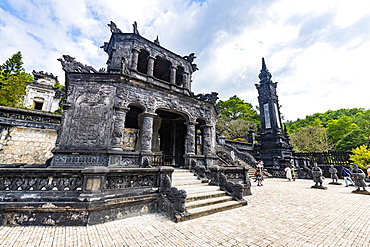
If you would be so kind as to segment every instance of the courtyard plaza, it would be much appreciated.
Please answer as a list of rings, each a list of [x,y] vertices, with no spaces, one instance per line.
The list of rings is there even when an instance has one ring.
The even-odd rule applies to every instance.
[[[244,198],[249,202],[246,206],[179,223],[175,223],[160,214],[149,214],[86,227],[34,227],[18,227],[0,226],[0,246],[41,246],[167,246],[302,246],[370,246],[370,195],[362,195],[351,193],[355,188],[328,184],[332,179],[325,179],[323,185],[329,188],[326,190],[312,189],[313,181],[299,179],[294,182],[289,182],[284,179],[273,178],[264,180],[264,186],[258,187],[252,182],[252,195]]]

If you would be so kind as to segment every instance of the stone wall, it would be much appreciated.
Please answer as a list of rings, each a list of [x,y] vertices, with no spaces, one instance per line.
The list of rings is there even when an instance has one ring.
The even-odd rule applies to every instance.
[[[60,125],[61,116],[59,115],[45,113],[41,112],[18,109],[0,106],[0,164],[12,164],[16,163],[33,164],[43,164],[46,160],[52,156],[51,150],[54,148],[57,136],[57,130]]]
[[[26,163],[29,164],[40,163],[45,163],[46,160],[52,156],[51,150],[55,147],[55,143],[57,135],[57,131],[53,129],[42,129],[19,126],[12,127],[6,126],[7,127],[2,127],[0,137],[0,164]]]

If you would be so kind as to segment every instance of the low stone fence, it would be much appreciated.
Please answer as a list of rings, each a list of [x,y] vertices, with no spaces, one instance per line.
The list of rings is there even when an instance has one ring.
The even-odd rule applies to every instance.
[[[0,164],[6,164],[23,163],[28,164],[43,163],[52,156],[51,150],[55,147],[55,143],[57,136],[57,130],[59,127],[61,119],[61,115],[50,114],[46,113],[0,106]]]
[[[160,198],[160,189],[162,185],[163,177],[172,177],[173,167],[139,168],[119,168],[109,169],[105,167],[88,167],[84,169],[34,168],[0,168],[0,225],[80,225],[95,224],[141,214],[158,212],[158,205]]]

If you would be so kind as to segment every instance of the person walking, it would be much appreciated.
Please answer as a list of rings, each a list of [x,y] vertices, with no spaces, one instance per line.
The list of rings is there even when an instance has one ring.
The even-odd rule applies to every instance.
[[[347,187],[349,186],[348,183],[349,181],[353,186],[355,185],[351,178],[352,175],[349,169],[344,166],[342,166],[341,173],[341,178],[342,176],[345,182],[345,186]]]
[[[232,149],[230,154],[233,161],[235,160],[235,151],[233,150]]]
[[[263,161],[259,160],[256,166],[256,170],[257,174],[256,178],[257,182],[257,186],[263,186],[262,181],[263,183],[264,178],[263,180]]]
[[[288,181],[291,181],[292,179],[292,175],[291,170],[289,166],[285,166],[287,167],[283,170],[286,172],[286,177]]]
[[[290,166],[292,176],[292,180],[295,181],[296,177],[295,175],[295,171],[293,166]]]

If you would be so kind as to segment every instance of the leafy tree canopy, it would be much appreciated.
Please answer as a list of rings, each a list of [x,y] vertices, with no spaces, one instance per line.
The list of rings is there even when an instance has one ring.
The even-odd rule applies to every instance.
[[[34,80],[32,76],[24,71],[21,52],[17,52],[16,54],[12,55],[12,57],[7,60],[4,64],[0,65],[0,105],[11,107],[22,107],[24,95],[26,94],[26,82],[31,82]]]
[[[241,136],[247,135],[249,130],[254,129],[252,130],[256,130],[257,126],[256,123],[242,119],[230,119],[229,117],[220,115],[217,119],[216,126],[218,135],[224,136],[228,139],[232,139]]]
[[[291,139],[291,142],[294,147],[294,151],[299,152],[323,152],[327,151],[331,149],[331,145],[328,139],[327,132],[326,128],[321,127],[317,126],[310,126],[302,128],[295,132],[290,135]]]
[[[359,126],[354,123],[351,117],[344,115],[335,120],[330,120],[327,125],[328,132],[328,136],[330,140],[333,144],[337,144],[337,142],[341,140],[345,135],[351,132],[351,131],[359,128]]]
[[[332,147],[336,150],[340,150],[345,151],[350,150],[364,144],[369,145],[370,121],[370,110],[366,110],[362,108],[354,108],[352,109],[340,109],[335,111],[331,110],[324,113],[318,113],[308,116],[304,119],[298,119],[298,120],[285,123],[286,126],[290,135],[300,131],[302,128],[313,127],[315,126],[326,129],[329,144],[329,148]],[[299,139],[304,143],[308,143],[310,141],[308,140]],[[297,143],[298,139],[294,145],[302,145]],[[306,136],[306,138],[311,138],[310,136]]]
[[[251,104],[241,100],[238,96],[234,95],[225,101],[219,100],[216,105],[220,107],[221,113],[217,118],[216,125],[218,135],[226,136],[227,139],[231,139],[242,136],[247,135],[250,129],[257,130],[257,125],[260,124],[259,120],[259,116],[257,112],[253,108]]]
[[[352,154],[349,159],[359,166],[359,168],[366,169],[366,166],[370,164],[370,147],[366,145],[362,145],[358,147],[351,150],[352,152]]]
[[[18,52],[12,55],[12,57],[7,60],[6,60],[4,64],[0,65],[0,69],[4,71],[4,73],[9,74],[18,74],[24,71],[22,59],[22,55],[20,51],[18,51]]]
[[[220,108],[222,116],[226,116],[230,119],[241,119],[254,122],[255,124],[259,123],[259,116],[256,111],[251,104],[246,102],[238,97],[239,96],[234,95],[227,100],[225,101],[220,100],[216,103]]]

